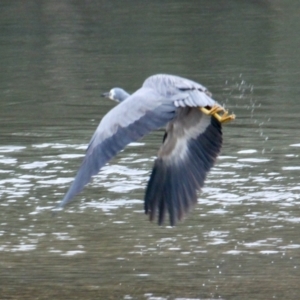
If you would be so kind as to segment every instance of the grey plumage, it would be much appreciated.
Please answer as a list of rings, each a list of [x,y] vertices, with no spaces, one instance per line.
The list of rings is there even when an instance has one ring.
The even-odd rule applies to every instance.
[[[197,201],[197,192],[203,185],[207,174],[213,165],[222,145],[221,123],[212,116],[206,115],[198,107],[212,107],[217,104],[205,87],[193,81],[176,76],[163,74],[152,76],[145,80],[141,88],[131,95],[119,88],[112,89],[109,93],[103,95],[119,102],[121,102],[104,116],[90,141],[86,154],[73,183],[58,207],[63,207],[72,200],[104,165],[128,144],[139,139],[153,130],[166,126],[166,133],[163,144],[160,149],[146,190],[145,201],[145,213],[150,215],[150,220],[155,219],[158,211],[158,223],[163,224],[166,212],[169,213],[170,223],[173,227]]]

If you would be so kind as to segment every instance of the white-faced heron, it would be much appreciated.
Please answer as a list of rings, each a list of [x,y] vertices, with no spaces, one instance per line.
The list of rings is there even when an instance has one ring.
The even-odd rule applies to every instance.
[[[90,180],[92,176],[97,174],[104,165],[128,144],[139,139],[154,130],[166,126],[165,136],[158,152],[146,191],[144,205],[145,213],[150,215],[150,220],[154,220],[157,216],[159,225],[163,224],[167,211],[172,227],[179,220],[197,203],[197,193],[203,186],[207,174],[214,164],[222,145],[222,137],[221,124],[234,119],[235,115],[230,115],[212,98],[210,93],[204,86],[187,79],[172,75],[159,74],[147,78],[141,88],[131,95],[120,88],[116,88],[102,95],[120,103],[112,109],[103,117],[90,142],[84,159],[74,180],[65,196],[57,208],[61,208],[71,201],[75,195],[79,193]]]

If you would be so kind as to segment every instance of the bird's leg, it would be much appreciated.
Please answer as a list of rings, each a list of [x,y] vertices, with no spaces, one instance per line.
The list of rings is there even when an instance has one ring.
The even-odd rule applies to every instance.
[[[228,111],[226,110],[222,107],[218,105],[215,105],[209,109],[208,108],[200,107],[200,109],[204,114],[215,117],[220,123],[226,123],[231,121],[235,119],[235,115],[233,114],[229,115]],[[219,112],[223,112],[224,113],[220,115]]]

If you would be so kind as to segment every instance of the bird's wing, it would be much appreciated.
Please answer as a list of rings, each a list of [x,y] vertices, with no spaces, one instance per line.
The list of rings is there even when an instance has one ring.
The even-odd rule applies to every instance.
[[[146,87],[143,87],[137,91],[106,114],[100,123],[93,136],[88,147],[85,157],[73,182],[65,196],[57,208],[62,207],[72,200],[73,197],[81,191],[86,184],[90,181],[91,177],[99,172],[100,168],[120,151],[129,143],[137,140],[147,134],[151,131],[165,126],[167,122],[174,118],[176,108],[172,102],[163,101],[155,91]]]
[[[207,88],[198,83],[195,82],[188,79],[173,75],[161,74],[154,75],[145,80],[143,86],[155,89],[157,92],[173,101],[174,105],[177,107],[211,107],[218,103],[215,100],[211,98],[211,93],[207,89]]]
[[[213,165],[220,151],[222,144],[222,139],[221,124],[213,117],[203,114],[199,109],[186,107],[179,110],[177,117],[168,123],[165,138],[163,144],[159,150],[147,188],[145,196],[145,213],[150,215],[150,220],[155,219],[158,213],[158,223],[161,225],[164,221],[165,215],[168,210],[171,226],[175,225],[177,220],[181,220],[183,216],[197,201],[197,191],[203,186],[206,175]]]

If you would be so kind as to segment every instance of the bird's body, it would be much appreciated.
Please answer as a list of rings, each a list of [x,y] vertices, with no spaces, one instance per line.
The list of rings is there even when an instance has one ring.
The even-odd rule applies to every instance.
[[[120,103],[106,114],[101,121],[90,142],[85,157],[72,185],[59,206],[62,207],[72,200],[104,165],[128,144],[139,139],[153,130],[166,126],[166,132],[163,143],[158,153],[145,195],[145,212],[150,215],[151,221],[155,218],[158,210],[158,223],[163,224],[166,211],[169,213],[171,225],[175,225],[177,220],[181,220],[183,216],[197,201],[197,191],[203,186],[206,175],[213,165],[222,145],[222,139],[221,124],[222,120],[227,121],[233,118],[225,113],[224,119],[218,115],[219,120],[204,108],[217,108],[216,112],[222,110],[205,87],[197,83],[181,77],[170,75],[155,75],[147,78],[142,87],[131,95],[123,90],[116,91],[113,89],[105,95]],[[119,99],[116,95],[122,95]]]

